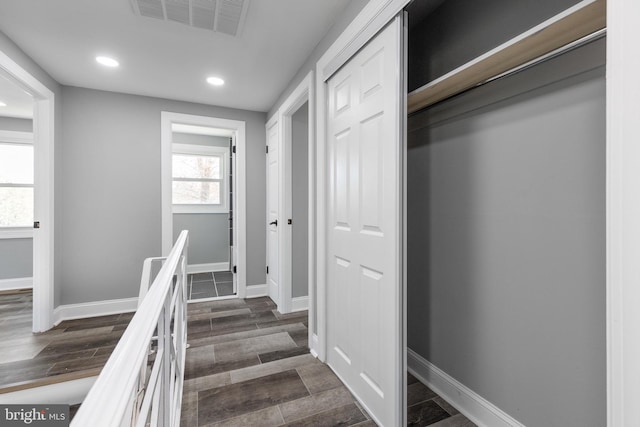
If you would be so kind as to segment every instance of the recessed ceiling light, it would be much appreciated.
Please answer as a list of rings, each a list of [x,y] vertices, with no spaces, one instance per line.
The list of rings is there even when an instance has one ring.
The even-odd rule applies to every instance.
[[[0,102],[0,107],[6,107],[7,105],[7,104],[1,101]]]
[[[119,62],[116,60],[112,58],[104,56],[98,56],[97,55],[96,60],[99,64],[109,67],[114,68],[119,66]]]
[[[208,83],[215,86],[220,86],[224,85],[224,80],[218,77],[208,77],[207,80]]]

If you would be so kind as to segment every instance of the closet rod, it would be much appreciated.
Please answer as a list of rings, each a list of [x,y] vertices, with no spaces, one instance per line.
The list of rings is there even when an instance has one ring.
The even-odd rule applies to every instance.
[[[408,94],[407,109],[409,114],[430,106],[476,86],[517,71],[551,57],[601,36],[606,28],[606,0],[585,0],[488,52]]]
[[[513,68],[501,74],[488,79],[486,81],[478,83],[475,87],[476,87],[489,83],[498,79],[512,75],[529,68],[573,50],[606,36],[606,27],[582,38],[541,56],[519,66]]]

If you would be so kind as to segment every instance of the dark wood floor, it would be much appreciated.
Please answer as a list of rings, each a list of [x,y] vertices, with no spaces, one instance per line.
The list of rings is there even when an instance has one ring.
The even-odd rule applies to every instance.
[[[189,342],[191,347],[187,350],[185,384],[183,398],[182,425],[187,427],[220,426],[370,426],[376,425],[331,370],[308,353],[307,344],[307,312],[282,315],[278,313],[273,302],[267,297],[245,300],[229,300],[198,303],[189,305]],[[409,399],[408,418],[410,426],[451,427],[470,427],[474,425],[436,394],[410,375],[408,393]]]
[[[31,333],[32,321],[32,295],[30,291],[11,294],[0,294],[0,340],[2,347],[0,354],[0,385],[5,386],[10,384],[103,367],[133,315],[133,313],[67,321],[61,323],[51,330],[41,334]]]
[[[187,427],[218,426],[376,426],[331,370],[308,353],[307,344],[307,312],[280,315],[269,297],[244,300],[233,299],[189,304],[188,341],[182,414],[182,425]],[[2,344],[0,355],[0,386],[55,375],[103,367],[133,314],[126,314],[68,321],[43,334],[31,334],[32,299],[30,291],[13,294],[0,294],[0,337]],[[408,418],[410,426],[449,427],[470,427],[474,425],[423,384],[409,375],[408,395],[409,399]]]

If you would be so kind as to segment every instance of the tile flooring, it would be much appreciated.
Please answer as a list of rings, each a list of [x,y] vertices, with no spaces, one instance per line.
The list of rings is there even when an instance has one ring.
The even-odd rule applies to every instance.
[[[188,276],[189,290],[189,300],[195,300],[234,295],[233,286],[233,274],[229,271],[225,271],[223,272],[213,272],[189,274]]]

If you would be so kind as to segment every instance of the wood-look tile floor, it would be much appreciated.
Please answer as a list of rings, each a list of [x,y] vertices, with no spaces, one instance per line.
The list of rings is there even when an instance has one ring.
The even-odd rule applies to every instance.
[[[331,370],[308,353],[307,344],[307,311],[283,315],[277,312],[275,305],[268,297],[255,299],[214,301],[190,304],[189,309],[188,341],[191,347],[187,350],[181,426],[187,427],[220,426],[371,426],[376,425]],[[433,392],[410,375],[409,394],[408,425],[438,427],[470,427],[475,426]]]
[[[2,345],[0,353],[0,385],[5,385],[74,372],[103,367],[132,317],[133,313],[74,320],[62,322],[52,330],[39,334],[32,333],[32,291],[26,291],[10,294],[0,294],[0,341]]]
[[[232,299],[188,304],[188,341],[181,425],[189,427],[212,426],[376,426],[331,370],[308,353],[307,344],[307,312],[280,315],[269,297],[244,300]],[[36,334],[31,333],[32,298],[31,291],[0,295],[0,385],[4,385],[103,366],[132,317],[132,313],[66,321],[46,333]],[[472,423],[442,399],[413,377],[409,375],[408,396],[408,425],[436,427],[474,427]]]

